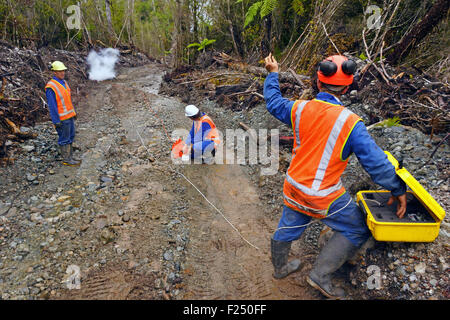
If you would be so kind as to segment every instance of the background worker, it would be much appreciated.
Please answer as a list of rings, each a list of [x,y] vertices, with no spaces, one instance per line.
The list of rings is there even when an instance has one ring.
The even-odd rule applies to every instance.
[[[345,290],[333,286],[331,281],[333,273],[344,264],[369,237],[370,233],[365,222],[365,218],[357,205],[342,185],[341,176],[347,165],[350,156],[353,152],[374,182],[391,191],[391,196],[388,205],[398,200],[397,216],[402,218],[406,210],[406,184],[396,175],[394,166],[389,162],[385,153],[377,146],[359,117],[344,107],[339,99],[341,95],[346,93],[352,81],[357,64],[343,56],[330,56],[319,64],[317,85],[320,92],[312,101],[291,101],[281,96],[278,79],[278,65],[271,53],[265,60],[265,66],[269,73],[264,84],[264,94],[268,111],[279,120],[293,128],[294,137],[293,155],[283,187],[284,207],[278,227],[271,240],[271,251],[275,278],[282,278],[299,269],[300,263],[298,259],[288,262],[288,256],[292,241],[297,240],[313,217],[322,219],[323,223],[336,231],[321,251],[307,279],[308,283],[328,297],[337,299],[345,297]]]
[[[216,149],[220,142],[218,133],[215,125],[211,118],[201,111],[194,105],[189,105],[185,107],[185,115],[193,121],[192,127],[188,136],[185,141],[185,145],[183,149],[183,160],[186,160],[186,156],[190,154],[190,159],[203,159],[203,162],[208,164],[212,163]]]
[[[45,87],[45,91],[51,119],[59,136],[58,141],[60,148],[63,165],[75,166],[80,164],[80,161],[73,158],[73,146],[72,146],[75,136],[75,125],[74,120],[76,117],[76,113],[71,100],[71,91],[67,81],[64,80],[66,67],[61,61],[54,61],[51,66],[54,76],[47,84]]]

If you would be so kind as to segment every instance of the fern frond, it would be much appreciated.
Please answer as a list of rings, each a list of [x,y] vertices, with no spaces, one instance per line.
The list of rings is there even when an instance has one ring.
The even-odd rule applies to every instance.
[[[264,0],[263,1],[259,1],[254,3],[248,10],[245,17],[244,28],[248,26],[253,21],[257,14],[263,4]]]
[[[278,0],[263,0],[263,5],[262,3],[260,14],[261,18],[263,18],[267,15],[273,12],[273,11],[276,7],[278,4]]]
[[[185,48],[198,47],[202,45],[199,43],[192,43],[190,44]]]

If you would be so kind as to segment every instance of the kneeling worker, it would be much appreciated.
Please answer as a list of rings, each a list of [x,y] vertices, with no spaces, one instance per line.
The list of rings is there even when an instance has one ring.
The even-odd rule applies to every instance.
[[[51,69],[54,74],[53,78],[46,84],[45,89],[50,115],[59,137],[58,142],[63,160],[63,165],[76,166],[80,164],[80,161],[73,158],[73,149],[72,144],[75,137],[75,126],[74,119],[77,117],[71,99],[71,91],[67,81],[64,80],[66,67],[63,63],[59,61],[52,62]]]
[[[185,115],[193,121],[191,130],[185,141],[185,145],[183,149],[183,160],[188,160],[190,155],[190,159],[202,159],[204,163],[208,164],[212,163],[215,152],[220,142],[219,139],[219,135],[215,125],[211,118],[201,111],[194,105],[189,105],[185,107]]]

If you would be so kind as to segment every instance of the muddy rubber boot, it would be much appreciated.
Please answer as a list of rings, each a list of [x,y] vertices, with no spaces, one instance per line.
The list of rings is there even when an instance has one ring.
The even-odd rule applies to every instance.
[[[204,155],[202,159],[202,163],[205,164],[213,164],[214,161],[214,157],[211,155]]]
[[[76,161],[73,160],[70,155],[70,145],[63,145],[65,146],[60,146],[61,154],[63,161],[62,159],[62,163],[63,165],[72,166],[78,166],[80,163]]]
[[[81,163],[81,160],[73,157],[73,153],[74,149],[72,144],[68,145],[71,147],[69,147],[70,153],[69,151],[70,157],[71,159],[79,164]]]
[[[271,237],[271,255],[272,261],[274,268],[274,275],[273,273],[274,278],[279,279],[283,278],[292,273],[299,270],[300,265],[300,261],[297,259],[288,262],[288,257],[290,250],[291,246],[291,242],[279,241],[275,240]]]
[[[359,247],[353,245],[348,239],[339,232],[335,232],[334,234],[326,244],[319,254],[313,267],[309,275],[306,280],[313,287],[318,290],[327,297],[333,299],[342,299],[346,297],[346,293],[343,289],[332,285],[332,274],[337,270],[350,258],[351,258],[358,248]]]

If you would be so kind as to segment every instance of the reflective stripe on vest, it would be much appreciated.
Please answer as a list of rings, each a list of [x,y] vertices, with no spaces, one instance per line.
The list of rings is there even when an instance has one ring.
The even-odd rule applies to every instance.
[[[58,108],[58,113],[61,120],[65,120],[69,118],[71,114],[76,115],[71,101],[70,94],[70,88],[67,83],[68,82],[64,81],[66,88],[65,88],[55,80],[51,79],[46,85],[45,89],[49,88],[53,90],[55,93],[56,100]]]
[[[294,149],[294,153],[300,146],[299,127],[300,117],[301,119],[301,114],[303,110],[305,105],[310,101],[308,100],[306,100],[301,102],[299,101],[298,101],[295,103],[299,103],[296,112],[295,124],[294,128],[297,141],[297,145]]]
[[[352,112],[345,108],[341,113],[336,121],[328,138],[326,146],[321,158],[314,181],[312,187],[313,190],[319,190],[323,180],[324,176],[332,155],[337,140],[345,123]],[[338,185],[342,185],[339,180]]]
[[[311,208],[301,204],[290,198],[284,194],[283,195],[284,199],[289,203],[299,209],[303,211],[315,214],[315,215],[326,216],[327,212],[327,210],[325,209],[317,209]]]
[[[296,117],[292,120],[293,130],[295,136],[292,161],[286,173],[284,192],[284,200],[286,205],[297,210],[316,217],[325,217],[330,204],[345,191],[340,176],[344,172],[348,159],[340,160],[340,152],[353,128],[360,118],[344,107],[316,100],[311,101],[296,101],[291,114]],[[302,146],[301,153],[297,154],[299,147]],[[317,132],[313,130],[317,127]]]

